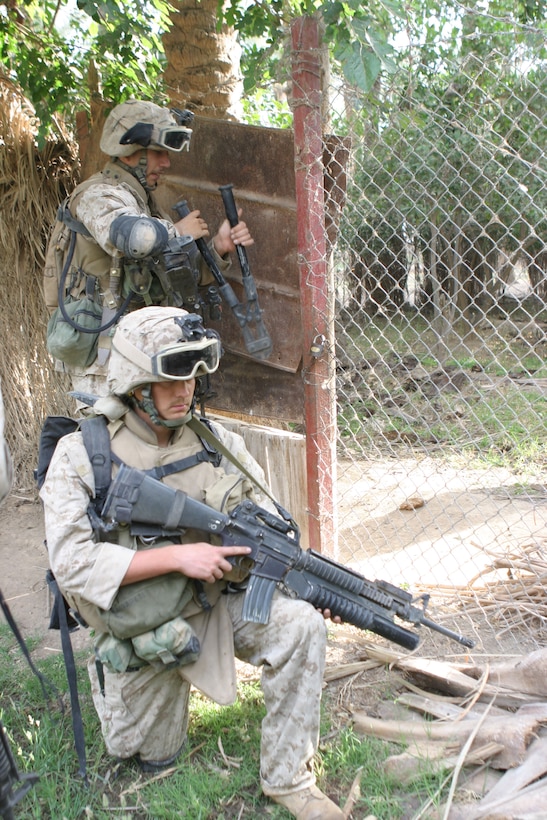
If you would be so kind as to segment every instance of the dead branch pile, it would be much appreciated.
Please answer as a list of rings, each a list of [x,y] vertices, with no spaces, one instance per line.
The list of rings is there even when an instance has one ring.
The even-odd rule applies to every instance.
[[[481,546],[483,553],[491,555],[494,560],[464,586],[450,586],[447,590],[452,599],[456,592],[459,605],[470,619],[486,620],[493,625],[499,625],[498,638],[505,632],[527,626],[538,642],[542,635],[547,635],[547,597],[545,593],[547,581],[547,538],[537,538],[527,544],[518,543],[512,550],[509,546],[503,554]],[[443,589],[437,585],[432,590],[438,598]]]
[[[75,184],[78,171],[76,147],[64,133],[58,141],[47,141],[42,149],[37,148],[36,123],[31,107],[12,83],[0,75],[0,259],[2,344],[0,348],[0,374],[6,414],[6,436],[14,460],[17,488],[32,488],[38,437],[42,421],[48,413],[70,412],[65,394],[67,387],[66,379],[55,373],[45,347],[47,317],[42,294],[42,271],[46,241],[58,205]]]
[[[386,762],[387,770],[403,785],[434,771],[446,773],[445,784],[451,783],[448,802],[440,809],[434,807],[434,799],[415,816],[451,820],[508,820],[514,818],[528,820],[547,816],[547,649],[540,649],[527,655],[490,664],[472,663],[454,664],[410,656],[403,657],[375,645],[367,645],[368,665],[371,661],[386,664],[401,675],[403,686],[408,690],[394,702],[381,704],[379,719],[359,710],[351,715],[356,732],[385,739],[406,747],[401,753],[390,757]]]

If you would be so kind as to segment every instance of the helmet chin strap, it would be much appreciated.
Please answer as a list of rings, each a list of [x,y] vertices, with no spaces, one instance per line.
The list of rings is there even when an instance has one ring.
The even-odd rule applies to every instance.
[[[155,190],[157,186],[157,183],[151,186],[147,182],[147,169],[148,165],[147,154],[147,149],[143,148],[137,166],[130,166],[125,163],[120,163],[124,169],[134,176],[144,189],[148,192]],[[119,162],[119,157],[114,160]]]
[[[178,419],[168,420],[161,418],[158,412],[152,397],[151,384],[149,383],[142,386],[142,400],[140,400],[134,395],[130,395],[130,402],[136,405],[140,409],[148,415],[154,424],[170,429],[175,429],[184,425],[191,418],[194,408],[195,399],[193,399],[189,412],[183,417]]]

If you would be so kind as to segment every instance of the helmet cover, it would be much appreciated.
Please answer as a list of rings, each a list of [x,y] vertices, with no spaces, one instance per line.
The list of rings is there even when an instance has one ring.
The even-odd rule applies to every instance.
[[[120,321],[113,336],[107,375],[108,392],[121,396],[128,395],[136,388],[146,384],[171,380],[187,380],[217,370],[221,352],[220,340],[216,331],[204,329],[200,317],[177,307],[149,306],[126,314]],[[171,361],[177,364],[194,352],[193,361],[185,373],[175,370],[170,373],[168,366]],[[162,367],[162,352],[165,353],[165,367]]]
[[[185,125],[189,121],[182,116],[191,112],[171,111],[152,102],[130,99],[114,107],[105,120],[100,143],[101,151],[111,157],[119,157],[130,156],[140,149],[180,151],[184,147],[188,147],[192,130]],[[178,124],[184,121],[185,127]],[[142,137],[145,132],[146,138]]]

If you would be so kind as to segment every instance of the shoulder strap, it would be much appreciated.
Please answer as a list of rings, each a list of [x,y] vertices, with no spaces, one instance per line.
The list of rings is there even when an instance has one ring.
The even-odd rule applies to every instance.
[[[57,219],[68,227],[72,231],[80,234],[86,237],[91,237],[90,233],[83,223],[72,216],[69,206],[69,198],[67,197],[61,205],[59,205],[57,213]]]
[[[70,697],[72,725],[75,747],[79,763],[79,774],[87,786],[87,764],[83,723],[79,699],[76,665],[70,635],[71,629],[68,623],[67,607],[52,570],[48,570],[46,574],[46,581],[54,598],[54,604],[59,617],[59,626],[61,638],[61,642]]]
[[[205,448],[195,454],[165,465],[159,466],[145,470],[143,472],[159,480],[166,476],[171,475],[175,473],[182,472],[201,463],[207,462],[212,463],[215,467],[219,466],[221,455],[216,452],[212,453]]]
[[[87,452],[92,466],[95,479],[95,495],[104,501],[111,482],[111,466],[112,460],[110,436],[108,431],[106,417],[99,415],[86,418],[80,422],[80,427]]]
[[[79,423],[77,420],[64,416],[48,416],[44,421],[40,435],[38,454],[38,461],[34,476],[39,490],[43,485],[49,465],[59,439],[65,435],[74,432],[78,429]]]

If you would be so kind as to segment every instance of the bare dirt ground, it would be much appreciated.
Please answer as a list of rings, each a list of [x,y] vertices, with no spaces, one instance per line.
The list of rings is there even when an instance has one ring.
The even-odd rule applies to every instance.
[[[59,632],[49,629],[49,617],[50,601],[45,576],[48,567],[42,510],[40,502],[34,496],[13,492],[0,509],[0,564],[1,568],[0,587],[24,639],[40,640],[33,652],[33,657],[39,658],[61,650]],[[75,646],[85,645],[88,637],[83,630],[75,634]]]

